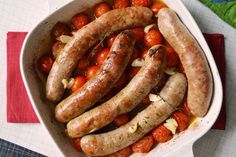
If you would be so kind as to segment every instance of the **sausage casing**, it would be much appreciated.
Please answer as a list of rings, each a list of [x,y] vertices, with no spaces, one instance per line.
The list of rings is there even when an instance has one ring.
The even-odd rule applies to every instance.
[[[46,96],[49,100],[54,101],[59,101],[62,97],[64,93],[64,88],[62,82],[63,79],[68,79],[75,68],[78,61],[85,53],[85,52],[95,44],[103,39],[110,34],[116,31],[139,26],[144,26],[151,22],[152,18],[152,12],[150,9],[143,7],[127,7],[129,8],[118,9],[112,10],[93,21],[76,32],[72,40],[66,44],[62,51],[56,59],[48,76],[46,84]]]
[[[210,103],[212,95],[213,85],[211,72],[205,56],[203,51],[196,40],[180,20],[174,11],[168,8],[164,8],[159,11],[158,16],[158,26],[160,31],[168,42],[174,49],[178,55],[183,66],[188,80],[188,87],[187,100],[188,106],[193,114],[196,116],[203,116],[207,113]]]
[[[162,90],[160,94],[163,98],[156,102],[152,102],[148,107],[141,112],[136,115],[131,121],[124,125],[119,128],[109,132],[100,134],[89,135],[82,137],[81,142],[81,147],[84,152],[89,155],[96,156],[100,156],[110,154],[120,150],[132,144],[141,138],[150,131],[170,116],[177,108],[181,103],[185,94],[187,86],[187,80],[183,74],[178,73],[172,76],[171,76]]]
[[[63,122],[67,122],[81,114],[91,107],[103,97],[112,87],[120,77],[123,73],[130,59],[133,49],[135,41],[134,34],[132,31],[127,30],[120,33],[116,38],[112,46],[109,54],[107,58],[101,68],[99,72],[83,86],[59,103],[56,107],[55,112],[55,116],[58,121]]]
[[[147,57],[145,58],[145,62],[140,70],[129,83],[129,84],[113,97],[109,100],[101,105],[91,110],[86,112],[80,116],[70,121],[67,125],[67,132],[70,137],[74,138],[81,137],[87,134],[95,131],[109,124],[119,115],[126,113],[130,111],[138,105],[144,98],[158,83],[162,76],[164,72],[166,63],[165,48],[160,45],[156,45],[149,49]]]

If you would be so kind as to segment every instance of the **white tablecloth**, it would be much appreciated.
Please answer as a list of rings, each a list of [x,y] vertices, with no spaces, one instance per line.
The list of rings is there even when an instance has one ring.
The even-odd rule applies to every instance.
[[[13,0],[0,0],[0,13],[1,17],[0,24],[0,68],[1,73],[0,78],[1,83],[0,88],[0,138],[7,140],[25,147],[51,157],[59,156],[55,145],[50,139],[46,133],[40,125],[41,124],[14,124],[6,123],[6,45],[6,35],[7,31],[28,31],[49,13],[47,0],[23,0],[19,1]],[[227,97],[226,99],[227,103],[227,126],[225,131],[220,131],[212,130],[194,144],[194,153],[196,157],[232,157],[236,156],[236,132],[236,117],[234,114],[236,110],[236,96],[233,91],[236,91],[236,82],[234,82],[234,78],[236,78],[236,69],[235,71],[236,63],[235,61],[236,57],[236,30],[225,23],[211,11],[196,0],[183,0],[183,1],[194,17],[203,32],[212,33],[221,33],[225,35],[226,51],[227,75],[226,93]],[[56,1],[59,7],[61,5],[67,0],[50,0],[50,2]]]

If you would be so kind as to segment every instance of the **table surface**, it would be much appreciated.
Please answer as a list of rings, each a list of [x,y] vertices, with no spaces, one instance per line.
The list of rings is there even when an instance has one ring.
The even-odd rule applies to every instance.
[[[15,124],[6,122],[6,44],[6,35],[7,31],[28,31],[49,13],[49,7],[48,0],[24,0],[20,1],[12,0],[4,1],[6,0],[0,0],[0,13],[1,17],[0,24],[0,48],[0,69],[1,73],[0,78],[1,83],[0,88],[0,138],[1,138],[45,155],[54,157],[60,155],[56,146],[46,132],[45,132],[40,124]],[[225,131],[211,130],[194,144],[194,153],[196,157],[229,157],[236,156],[236,141],[232,139],[236,139],[236,117],[234,114],[236,110],[236,96],[234,92],[236,89],[236,83],[233,78],[236,78],[236,61],[235,63],[236,55],[236,46],[234,45],[236,42],[236,30],[227,24],[225,23],[206,7],[196,0],[182,0],[192,14],[202,31],[208,33],[221,33],[225,35],[227,69],[226,74],[227,79],[226,88],[227,116],[227,123]],[[67,1],[66,0],[62,0],[58,3],[58,7]],[[56,1],[58,0],[50,0],[50,3]],[[50,9],[54,9],[54,5]]]

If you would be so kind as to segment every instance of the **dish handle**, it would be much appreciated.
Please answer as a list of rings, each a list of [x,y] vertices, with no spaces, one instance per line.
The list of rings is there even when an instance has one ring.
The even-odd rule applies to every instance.
[[[194,157],[193,150],[193,143],[189,143],[191,144],[188,144],[184,146],[183,146],[179,149],[176,151],[175,151],[172,153],[166,156],[167,157],[181,157],[179,156],[184,157]]]

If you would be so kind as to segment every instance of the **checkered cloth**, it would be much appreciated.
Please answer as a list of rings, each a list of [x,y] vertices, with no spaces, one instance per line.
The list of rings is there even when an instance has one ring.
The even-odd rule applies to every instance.
[[[42,155],[27,149],[22,147],[6,141],[1,139],[0,140],[0,156],[3,157],[46,157]]]

